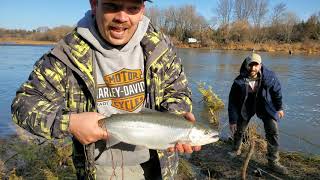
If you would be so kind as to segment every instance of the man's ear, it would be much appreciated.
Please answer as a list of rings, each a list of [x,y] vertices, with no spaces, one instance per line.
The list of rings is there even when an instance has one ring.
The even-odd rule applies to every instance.
[[[90,0],[90,3],[93,16],[94,15],[96,15],[97,3],[98,3],[97,0]]]
[[[143,18],[145,11],[145,6],[144,3],[141,10],[141,14],[140,21],[144,20],[143,19]]]

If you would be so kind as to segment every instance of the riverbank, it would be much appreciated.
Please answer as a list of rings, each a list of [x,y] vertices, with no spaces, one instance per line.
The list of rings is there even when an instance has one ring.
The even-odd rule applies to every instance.
[[[196,167],[198,174],[191,176],[190,180],[191,179],[196,176],[203,177],[206,179],[241,179],[241,175],[244,162],[248,152],[248,149],[243,150],[241,155],[238,157],[234,157],[229,154],[231,147],[231,141],[219,141],[218,143],[212,144],[202,147],[201,151],[193,153],[191,157],[188,161],[190,165]],[[285,176],[272,171],[267,166],[267,161],[265,157],[265,152],[255,152],[251,158],[247,170],[247,179],[257,179],[261,180],[266,179],[320,179],[320,155],[305,154],[298,152],[285,152],[283,151],[279,153],[281,158],[280,162],[289,169],[290,174]],[[201,176],[198,175],[200,171]]]
[[[76,179],[75,170],[72,164],[71,155],[72,153],[70,141],[66,142],[37,140],[29,134],[27,134],[22,130],[18,130],[18,135],[5,139],[0,140],[0,179]],[[227,141],[219,141],[218,143],[203,146],[201,151],[195,152],[189,157],[183,156],[179,167],[179,174],[176,180],[196,179],[240,179],[241,169],[245,155],[246,157],[246,150],[241,156],[236,158],[232,157],[228,154],[231,148],[231,143]],[[308,155],[296,152],[281,152],[281,162],[289,168],[290,176],[282,176],[267,169],[265,157],[261,154],[254,154],[251,159],[247,172],[247,179],[268,179],[276,177],[283,179],[319,179],[320,175],[320,156]]]
[[[14,39],[0,39],[0,45],[31,45],[35,46],[40,45],[38,46],[45,45],[55,45],[56,43],[57,42],[49,41],[38,41],[30,40]]]
[[[287,43],[271,42],[260,43],[246,42],[233,42],[220,44],[218,43],[212,43],[208,46],[204,47],[199,44],[188,44],[179,42],[175,42],[176,46],[179,48],[194,48],[207,49],[228,50],[238,50],[251,51],[254,49],[255,51],[268,52],[279,52],[294,55],[294,54],[315,55],[320,55],[320,43],[318,42],[314,42],[310,41],[308,42]]]
[[[265,52],[280,52],[290,54],[320,55],[320,43],[311,41],[306,42],[288,43],[268,42],[264,43],[242,42],[233,42],[222,44],[212,42],[209,46],[202,46],[199,44],[189,44],[176,41],[173,41],[176,47],[181,48],[193,48],[206,49],[229,50],[242,50],[249,51],[253,50]],[[57,42],[49,41],[35,41],[31,40],[13,39],[0,39],[0,45],[55,45]]]

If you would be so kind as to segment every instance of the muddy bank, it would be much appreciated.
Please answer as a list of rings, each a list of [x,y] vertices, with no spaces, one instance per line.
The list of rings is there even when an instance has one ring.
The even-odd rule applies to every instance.
[[[196,167],[197,171],[201,173],[201,177],[207,179],[241,179],[241,171],[243,164],[244,159],[248,152],[249,151],[244,149],[240,157],[234,157],[227,153],[231,151],[231,141],[219,141],[218,143],[209,145],[203,146],[201,151],[193,153],[191,157],[188,161],[191,165]],[[290,173],[289,175],[285,176],[272,171],[267,167],[267,161],[265,157],[265,152],[255,152],[249,162],[249,165],[247,171],[247,178],[250,179],[320,179],[320,156],[318,155],[305,154],[297,152],[281,152],[280,154],[281,158],[280,162],[287,167]],[[192,175],[189,179],[193,179]],[[199,174],[195,175],[199,177]]]
[[[0,179],[18,178],[23,179],[43,179],[64,178],[75,179],[75,170],[72,164],[71,155],[71,144],[67,142],[37,140],[29,136],[12,136],[11,138],[0,140]],[[227,141],[220,141],[214,144],[203,146],[201,152],[196,152],[187,157],[183,156],[181,160],[179,174],[176,179],[240,179],[240,172],[246,151],[242,153],[241,157],[231,157],[228,153],[231,148],[231,143]],[[255,153],[249,163],[247,179],[273,179],[277,178],[286,179],[320,179],[320,156],[310,155],[306,155],[295,152],[281,152],[281,162],[289,168],[290,176],[283,176],[269,170],[266,165],[266,160],[264,154]],[[254,171],[258,169],[260,173]],[[261,173],[261,177],[257,176]]]

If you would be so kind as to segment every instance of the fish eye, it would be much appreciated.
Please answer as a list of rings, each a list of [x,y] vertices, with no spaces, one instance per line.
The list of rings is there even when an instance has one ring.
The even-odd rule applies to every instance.
[[[204,133],[206,135],[212,134],[210,133],[212,132],[208,129],[206,129]]]

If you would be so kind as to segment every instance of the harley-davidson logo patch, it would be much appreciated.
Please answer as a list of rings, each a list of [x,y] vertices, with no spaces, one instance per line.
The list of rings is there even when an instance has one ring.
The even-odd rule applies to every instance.
[[[97,103],[102,102],[111,101],[110,105],[118,109],[130,112],[134,111],[143,104],[144,100],[145,89],[144,80],[142,75],[142,71],[139,69],[135,70],[125,69],[125,68],[114,73],[104,76],[105,84],[99,84],[98,86]]]

